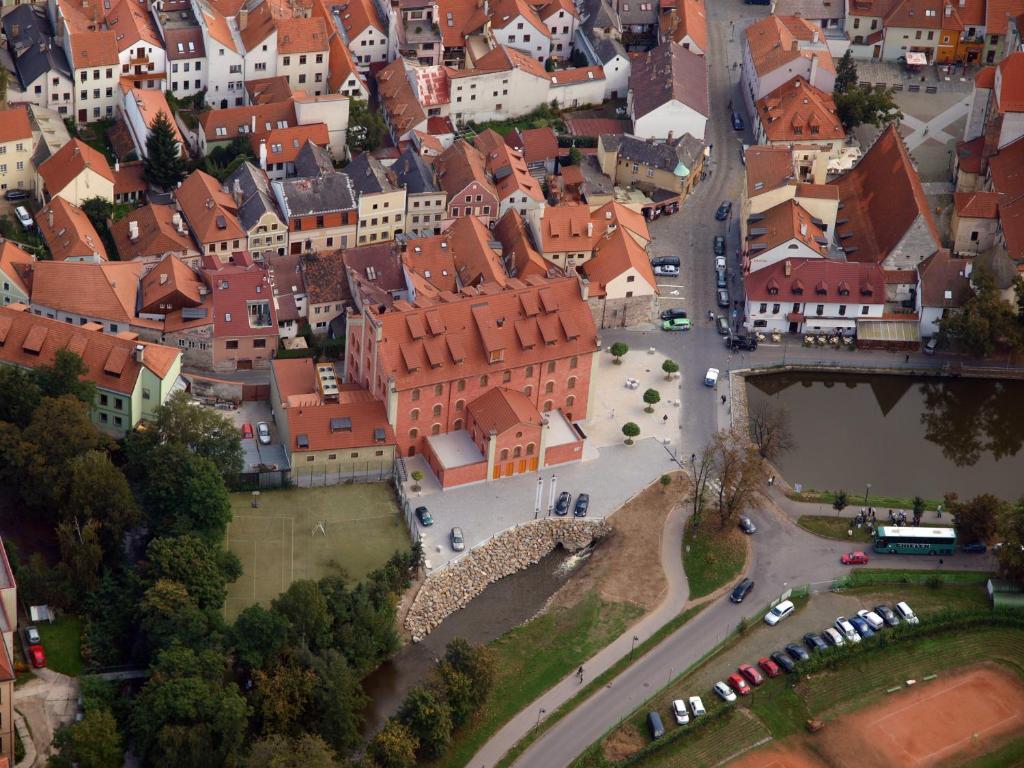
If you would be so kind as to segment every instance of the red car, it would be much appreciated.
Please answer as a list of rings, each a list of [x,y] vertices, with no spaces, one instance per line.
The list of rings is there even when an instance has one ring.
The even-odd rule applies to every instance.
[[[46,667],[46,659],[44,650],[41,645],[33,645],[29,647],[29,654],[32,667],[37,668],[42,668]]]
[[[845,565],[860,565],[867,564],[869,560],[868,556],[863,551],[856,551],[854,552],[846,553],[841,556],[841,563]]]
[[[253,426],[249,423],[244,423],[241,428],[242,438],[245,439],[253,439]]]
[[[779,666],[771,659],[767,657],[759,659],[758,664],[762,671],[770,678],[774,678],[780,675],[781,671]]]
[[[751,685],[758,686],[764,682],[764,678],[756,668],[748,664],[743,664],[738,667],[739,672]]]
[[[732,674],[727,679],[728,684],[738,695],[748,695],[751,690],[746,680],[740,674]]]

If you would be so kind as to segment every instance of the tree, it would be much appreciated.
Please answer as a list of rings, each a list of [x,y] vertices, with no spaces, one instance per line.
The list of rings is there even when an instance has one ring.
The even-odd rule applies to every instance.
[[[236,618],[229,634],[237,660],[250,669],[268,668],[285,645],[289,622],[278,612],[268,610],[259,605],[252,605],[243,610]]]
[[[463,638],[455,638],[447,644],[444,661],[468,676],[473,686],[474,705],[478,707],[486,701],[493,687],[496,672],[494,656],[490,649],[482,645],[472,645]]]
[[[136,465],[136,457],[129,453],[130,469],[140,484],[143,506],[154,529],[170,535],[194,534],[212,543],[221,543],[232,515],[229,496],[220,472],[211,460],[191,453],[186,447],[176,444],[158,445],[146,454],[149,460],[144,466]]]
[[[49,760],[49,768],[109,768],[123,763],[124,753],[121,735],[116,721],[109,708],[86,710],[85,715],[81,721],[70,723],[59,728],[54,735],[54,744],[59,752]]]
[[[253,671],[253,684],[252,703],[259,730],[265,734],[281,734],[295,737],[301,732],[304,721],[304,713],[310,705],[316,683],[316,676],[312,669],[282,663],[269,671],[257,670]]]
[[[342,577],[334,575],[321,579],[318,585],[326,603],[330,621],[329,633],[332,638],[332,646],[342,652],[354,672],[360,675],[368,673],[391,655],[399,647],[400,641],[395,627],[396,593],[388,587],[381,588],[375,584],[377,572],[350,590]]]
[[[656,389],[650,388],[645,391],[643,395],[643,401],[647,404],[644,410],[648,413],[653,413],[654,409],[654,405],[660,402],[660,394]]]
[[[436,668],[436,674],[439,689],[443,694],[450,712],[451,723],[453,729],[459,729],[468,721],[474,711],[472,683],[468,676],[448,663],[443,661]]]
[[[228,584],[241,576],[242,568],[237,556],[192,534],[181,535],[152,539],[147,549],[147,565],[144,573],[150,581],[169,580],[183,584],[200,609],[219,609],[223,606]]]
[[[414,470],[410,476],[414,484],[411,489],[415,492],[422,490],[420,484],[424,477],[424,473],[419,470]]]
[[[61,522],[56,529],[62,564],[65,568],[69,577],[69,586],[81,592],[93,591],[98,584],[100,567],[103,560],[103,548],[100,542],[98,521],[90,519],[80,526],[77,522]]]
[[[1019,583],[1024,582],[1024,495],[1012,505],[1008,504],[1004,505],[998,520],[997,528],[1000,545],[996,551],[1001,576]]]
[[[59,398],[65,395],[72,395],[90,408],[95,401],[96,393],[95,385],[91,382],[80,378],[89,372],[81,356],[67,349],[58,349],[52,366],[42,365],[33,369],[32,374],[42,395],[46,397]]]
[[[569,150],[567,157],[563,162],[565,165],[576,166],[580,166],[582,162],[582,153],[574,144]]]
[[[406,726],[395,720],[389,720],[384,727],[369,744],[368,753],[378,768],[413,768],[416,764],[416,754],[419,748],[419,741]]]
[[[858,85],[844,92],[838,92],[834,94],[837,114],[847,133],[861,124],[869,124],[878,127],[892,123],[899,123],[903,116],[897,105],[893,89],[866,89]]]
[[[975,267],[971,274],[971,282],[974,290],[964,303],[959,312],[949,313],[939,321],[940,337],[951,340],[958,346],[969,353],[981,357],[991,355],[999,346],[1017,350],[1024,348],[1024,325],[1018,319],[1016,309],[1002,299],[990,270]]]
[[[666,374],[666,380],[671,380],[674,374],[676,374],[679,370],[679,365],[674,361],[670,359],[666,359],[662,365],[662,369]]]
[[[356,153],[373,150],[379,147],[387,128],[378,112],[369,109],[367,102],[360,99],[349,99],[349,117],[347,139],[347,144],[350,150]]]
[[[79,455],[68,462],[67,491],[62,509],[62,517],[78,525],[87,521],[94,521],[100,527],[103,550],[108,557],[117,552],[126,531],[139,522],[140,512],[126,478],[120,470],[113,465],[107,452],[93,450]]]
[[[710,442],[714,470],[719,483],[718,498],[718,508],[720,524],[723,528],[750,505],[760,484],[763,465],[756,448],[743,432],[735,429],[717,431]]]
[[[1018,275],[1014,281],[1014,290],[1017,308],[1017,320],[1024,322],[1024,276]]]
[[[991,494],[981,494],[968,501],[961,502],[955,493],[945,495],[944,507],[953,517],[953,523],[960,543],[989,543],[994,536],[1000,520],[1004,515],[1008,506],[1002,500]]]
[[[290,738],[276,733],[254,743],[247,757],[243,758],[241,762],[242,768],[339,768],[335,756],[330,747],[318,735],[306,733],[296,738]]]
[[[244,462],[239,431],[230,420],[213,410],[194,406],[187,392],[181,391],[171,395],[165,404],[158,408],[153,425],[155,429],[150,432],[158,443],[183,445],[193,453],[208,459],[213,462],[222,476],[228,480],[242,471]]]
[[[0,367],[0,422],[7,422],[22,428],[28,425],[34,411],[41,401],[41,393],[33,375],[28,370],[15,366],[5,365]]]
[[[699,457],[695,454],[691,455],[690,467],[691,483],[692,522],[695,527],[701,525],[701,515],[706,498],[706,492],[711,473],[714,466],[713,456],[709,445],[705,446]]]
[[[288,621],[293,641],[305,645],[315,651],[331,647],[331,618],[324,595],[315,581],[309,580],[295,580],[286,591],[272,601],[272,609]]]
[[[918,526],[919,525],[924,512],[926,508],[926,502],[919,496],[915,496],[912,500],[913,525]]]
[[[614,358],[613,362],[619,366],[622,362],[621,358],[628,353],[629,349],[628,345],[623,342],[615,342],[609,350]]]
[[[835,493],[832,505],[838,516],[848,505],[848,496],[845,490],[840,490]]]
[[[641,431],[639,426],[633,422],[627,422],[622,427],[622,432],[626,438],[625,443],[628,445],[632,445],[634,441],[633,439],[639,435]]]
[[[425,687],[416,687],[410,691],[399,710],[398,718],[420,742],[418,754],[421,758],[432,759],[440,756],[450,742],[452,729],[451,711],[446,701]]]
[[[362,743],[360,731],[363,721],[363,712],[368,700],[361,686],[359,678],[354,674],[342,654],[332,649],[324,652],[314,663],[317,681],[310,710],[311,730],[318,732],[339,754],[345,754]]]
[[[184,157],[181,155],[184,149],[178,141],[172,123],[165,112],[160,111],[150,125],[150,131],[146,141],[146,156],[144,160],[144,179],[163,189],[169,189],[174,187],[185,178],[187,170]]]
[[[170,648],[175,645],[198,649],[209,645],[211,632],[217,614],[202,610],[183,584],[165,579],[156,582],[146,590],[139,605],[139,625],[153,651]]]
[[[843,93],[856,86],[859,79],[856,63],[853,59],[849,48],[836,65],[836,77],[834,87],[834,93]]]
[[[785,407],[776,407],[766,400],[762,400],[755,405],[750,416],[750,424],[751,436],[758,449],[760,457],[771,462],[794,446],[789,414]]]

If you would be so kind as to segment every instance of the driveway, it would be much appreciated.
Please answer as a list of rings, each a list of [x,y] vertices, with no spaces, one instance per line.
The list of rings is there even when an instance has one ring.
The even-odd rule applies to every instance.
[[[53,734],[60,725],[72,721],[77,711],[78,683],[76,679],[47,669],[34,670],[35,677],[14,691],[14,707],[28,725],[36,755],[44,760],[36,760],[36,764],[41,765],[52,752]],[[31,751],[26,748],[26,757]]]

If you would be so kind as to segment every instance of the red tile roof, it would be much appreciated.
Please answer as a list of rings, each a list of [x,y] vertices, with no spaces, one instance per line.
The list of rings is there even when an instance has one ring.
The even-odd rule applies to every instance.
[[[406,248],[402,255],[402,262],[406,269],[424,281],[436,291],[456,291],[458,287],[457,275],[454,258],[447,234],[409,240]]]
[[[475,146],[484,153],[486,168],[495,182],[499,200],[504,200],[514,194],[523,194],[537,202],[543,202],[545,198],[539,181],[529,173],[527,162],[521,152],[507,145],[500,135],[490,129],[486,129],[474,139]]]
[[[808,21],[797,17],[767,16],[752,24],[747,28],[745,36],[755,70],[761,75],[765,75],[802,57],[809,57],[815,53],[821,56],[820,65],[828,61],[834,72],[834,66],[827,51],[800,51],[799,42],[811,42],[822,32]]]
[[[674,42],[679,43],[689,37],[701,52],[708,53],[708,25],[705,4],[704,0],[672,0],[670,12],[661,14],[660,18],[667,21],[666,33]]]
[[[956,192],[954,196],[955,208],[958,216],[970,218],[991,219],[997,218],[998,210],[998,192]]]
[[[141,296],[140,313],[167,314],[170,310],[186,307],[197,307],[203,303],[204,290],[205,285],[200,275],[187,266],[178,258],[172,255],[164,257],[140,282]]]
[[[112,224],[110,231],[121,260],[129,260],[134,258],[160,256],[170,253],[199,255],[181,215],[172,205],[149,204],[133,210],[127,215]],[[133,222],[138,227],[138,236],[133,240],[130,236],[130,226]],[[175,220],[175,216],[181,224],[180,229]]]
[[[263,135],[274,128],[291,126],[297,123],[293,101],[285,101],[204,111],[200,117],[200,124],[208,142],[227,142],[241,135]],[[218,134],[218,129],[223,129],[224,134]],[[245,133],[239,130],[244,128]]]
[[[1006,243],[1007,250],[1011,258],[1018,261],[1024,260],[1024,139],[1018,139],[998,152],[989,159],[989,170],[992,180],[993,190],[999,194],[999,214],[1000,224]]]
[[[144,177],[144,163],[140,161],[122,163],[113,171],[114,179],[114,195],[123,195],[131,193],[144,193],[148,188],[148,183]]]
[[[988,89],[992,89],[994,85],[996,66],[984,66],[975,75],[974,81],[976,88]]]
[[[822,230],[814,221],[814,216],[796,201],[791,199],[774,206],[748,222],[748,237],[747,248],[752,257],[772,250],[794,239],[822,256],[826,256],[828,251],[827,240]]]
[[[624,134],[630,132],[631,126],[628,121],[608,118],[580,118],[566,117],[565,122],[570,135],[583,136],[599,136],[603,134]]]
[[[477,217],[458,217],[445,233],[452,251],[456,269],[463,286],[478,285],[482,283],[494,283],[503,286],[507,283],[507,277],[498,255],[490,246],[492,238],[489,230]]]
[[[510,208],[494,227],[494,235],[502,245],[502,257],[510,275],[523,279],[531,275],[546,276],[549,270],[557,269],[543,258],[533,245],[521,216],[515,208]]]
[[[601,80],[605,80],[605,74],[603,68],[599,66],[585,66],[572,68],[557,70],[549,74],[550,83],[554,87],[568,85],[583,82]]]
[[[30,291],[30,286],[26,279],[28,272],[28,267],[33,264],[35,260],[33,256],[27,253],[10,241],[4,240],[0,243],[0,270],[19,290],[28,295]]]
[[[229,50],[238,53],[238,48],[235,42],[226,18],[223,14],[212,8],[208,10],[203,10],[204,19],[211,38],[215,40]]]
[[[106,262],[98,264],[81,262],[41,261],[35,264],[32,275],[32,302],[43,306],[61,309],[75,314],[102,318],[121,323],[134,323],[139,281],[145,268],[141,262]]]
[[[478,0],[438,0],[438,22],[441,32],[444,48],[462,48],[465,44],[465,37],[483,28],[484,24],[488,22],[489,17]]]
[[[141,115],[147,126],[151,129],[159,113],[163,113],[168,120],[173,130],[175,139],[179,144],[183,153],[187,151],[185,142],[163,91],[158,89],[143,89],[131,87],[125,90],[137,103]]]
[[[544,127],[521,130],[514,130],[505,136],[505,142],[516,149],[522,150],[528,163],[538,163],[558,158],[561,154],[558,144],[557,136],[551,127]]]
[[[921,284],[921,307],[939,307],[948,308],[961,306],[973,293],[969,278],[966,274],[972,263],[969,259],[952,258],[948,249],[941,249],[923,261],[919,268]]]
[[[1000,113],[1015,112],[1024,112],[1024,52],[1016,52],[1011,54],[997,65],[998,72],[999,90],[996,94]]]
[[[282,19],[277,22],[278,42],[278,54],[292,54],[311,53],[327,51],[328,47],[328,29],[323,19],[318,17],[304,18]]]
[[[503,29],[520,18],[527,23],[532,26],[546,38],[550,38],[550,32],[547,26],[541,19],[531,5],[524,0],[495,0],[490,4],[492,29]]]
[[[958,159],[958,166],[960,171],[972,174],[980,174],[982,160],[985,144],[985,137],[982,135],[968,142],[958,142],[956,148]]]
[[[119,66],[119,60],[117,42],[115,32],[111,31],[72,31],[69,36],[69,60],[74,70],[95,67]]]
[[[543,418],[534,404],[521,391],[494,387],[470,402],[467,407],[475,422],[485,434],[492,432],[499,435],[521,424],[540,426]]]
[[[253,263],[246,253],[235,253],[236,264],[217,264],[215,268],[208,257],[204,262],[204,275],[211,288],[215,338],[232,338],[258,336],[277,336],[277,323],[272,291],[266,268]],[[252,302],[265,303],[264,324],[255,326],[258,317],[249,310]]]
[[[61,197],[53,197],[49,204],[36,213],[35,220],[40,234],[46,243],[54,260],[61,261],[72,258],[85,258],[97,255],[104,261],[108,258],[103,242],[88,217],[84,212]]]
[[[591,295],[602,296],[606,295],[606,285],[630,269],[635,269],[650,286],[656,289],[657,284],[647,252],[620,226],[595,243],[593,257],[583,264],[582,270],[591,283]]]
[[[326,123],[316,123],[307,125],[294,126],[280,129],[276,128],[265,134],[257,136],[251,136],[250,141],[256,156],[259,157],[261,142],[266,141],[268,163],[293,163],[307,140],[320,147],[326,147],[330,145],[330,140]]]
[[[449,77],[468,77],[477,74],[476,70],[483,72],[508,71],[519,69],[538,78],[547,78],[548,74],[541,63],[527,54],[512,48],[502,45],[498,45],[476,60],[474,70],[449,70]]]
[[[246,235],[236,217],[237,210],[232,196],[222,190],[218,181],[204,172],[196,170],[186,178],[175,192],[175,197],[193,234],[201,245],[205,245],[210,243],[237,239],[245,241]]]
[[[800,75],[790,80],[761,99],[756,104],[758,118],[769,142],[787,142],[841,140],[845,137],[845,132],[836,111],[836,107],[831,94],[825,93],[812,86]]]
[[[792,152],[788,147],[752,146],[745,151],[745,168],[748,198],[777,189],[793,181],[795,176],[793,167]]]
[[[73,138],[39,166],[37,171],[51,196],[57,195],[74,179],[87,169],[91,170],[110,182],[115,184],[115,177],[104,155],[78,138]]]
[[[666,42],[632,60],[630,78],[630,86],[634,94],[632,107],[634,120],[639,118],[672,101],[676,101],[704,116],[710,115],[710,102],[708,88],[707,66],[705,58],[673,42]]]
[[[1008,22],[1010,18],[1015,18],[1024,13],[1024,0],[988,0],[987,5],[985,23],[985,32],[989,35],[1006,35],[1008,28]]]
[[[885,304],[884,271],[876,265],[852,262],[844,262],[827,259],[792,259],[779,262],[746,275],[743,285],[749,301],[840,303],[845,300],[852,304]]]
[[[493,196],[497,196],[496,191],[486,172],[483,154],[463,139],[458,139],[434,161],[439,187],[445,191],[450,199],[461,192],[472,183],[476,182]]]
[[[387,115],[396,139],[417,126],[426,121],[426,114],[406,76],[405,61],[400,57],[377,73],[377,85],[382,106]]]
[[[162,49],[164,44],[146,5],[135,0],[120,0],[107,14],[107,26],[115,31],[118,50],[123,52],[139,42],[143,42]]]
[[[23,106],[14,106],[8,109],[0,111],[0,144],[20,140],[31,139],[32,131],[27,108]]]

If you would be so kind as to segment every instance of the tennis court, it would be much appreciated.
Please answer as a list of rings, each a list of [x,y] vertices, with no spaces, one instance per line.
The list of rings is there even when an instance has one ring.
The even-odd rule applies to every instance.
[[[226,547],[240,558],[243,569],[243,575],[228,588],[224,615],[230,621],[244,608],[254,603],[267,605],[296,579],[318,579],[329,574],[343,572],[354,582],[380,566],[397,550],[409,547],[409,537],[390,486],[382,483],[363,483],[319,488],[300,488],[263,491],[258,498],[258,508],[252,508],[252,494],[246,493],[232,494],[233,519],[227,528]]]

